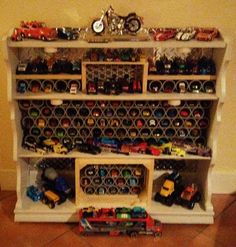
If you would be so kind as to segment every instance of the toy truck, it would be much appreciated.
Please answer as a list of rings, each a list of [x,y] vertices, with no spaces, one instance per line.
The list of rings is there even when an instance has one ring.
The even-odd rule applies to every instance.
[[[50,190],[46,190],[44,193],[43,197],[42,198],[42,202],[47,205],[49,205],[47,206],[51,209],[53,209],[57,203],[58,205],[64,202],[67,199],[64,196],[57,194],[54,192]]]
[[[157,192],[154,198],[154,200],[162,203],[168,206],[172,206],[181,192],[182,191],[182,187],[180,184],[182,179],[181,178],[180,174],[178,172],[174,172],[169,175],[166,178],[161,188],[160,192]]]
[[[87,217],[84,216],[84,209],[79,210],[79,231],[81,234],[90,233],[107,233],[111,236],[117,236],[121,234],[127,234],[132,237],[136,236],[140,234],[152,235],[159,238],[162,234],[162,225],[160,221],[154,219],[143,209],[119,208],[115,209],[109,208],[103,208],[95,210],[94,208],[95,213],[91,214]],[[127,215],[125,218],[123,214]],[[135,212],[132,211],[135,210]]]

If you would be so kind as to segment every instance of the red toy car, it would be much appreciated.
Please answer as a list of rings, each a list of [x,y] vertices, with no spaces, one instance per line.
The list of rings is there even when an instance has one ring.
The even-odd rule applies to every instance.
[[[198,32],[195,38],[198,40],[203,41],[211,41],[219,35],[219,31],[215,28],[199,28]]]
[[[164,41],[172,38],[175,37],[176,33],[176,29],[170,28],[166,28],[168,29],[157,29],[153,31],[153,36],[154,40],[159,41]]]
[[[22,20],[20,27],[21,28],[15,28],[11,37],[12,40],[15,41],[19,41],[24,39],[25,38],[37,39],[46,41],[55,40],[57,37],[57,33],[55,28],[50,28],[45,26],[45,23],[41,22],[34,21],[28,22],[23,22]]]

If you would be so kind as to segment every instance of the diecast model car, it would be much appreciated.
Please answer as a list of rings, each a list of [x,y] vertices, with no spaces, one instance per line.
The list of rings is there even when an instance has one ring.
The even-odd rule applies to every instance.
[[[74,40],[78,39],[79,35],[79,31],[81,31],[77,28],[65,27],[60,27],[62,28],[57,28],[57,35],[59,39]]]
[[[195,38],[198,40],[203,41],[211,41],[219,35],[219,33],[218,29],[214,28],[199,28],[199,29],[197,33]]]
[[[175,37],[176,33],[176,29],[170,28],[165,28],[163,29],[157,29],[152,31],[154,40],[159,41],[164,41],[172,38]]]
[[[57,37],[57,33],[55,28],[52,28],[46,27],[45,23],[41,22],[34,21],[28,22],[23,22],[22,20],[20,27],[21,28],[15,28],[11,37],[12,40],[15,41],[19,41],[25,39],[23,38],[39,39],[44,41],[48,41],[55,40]]]
[[[184,41],[188,41],[192,39],[192,37],[193,39],[196,33],[196,29],[194,28],[182,28],[184,29],[179,29],[175,37],[177,39],[175,40]]]

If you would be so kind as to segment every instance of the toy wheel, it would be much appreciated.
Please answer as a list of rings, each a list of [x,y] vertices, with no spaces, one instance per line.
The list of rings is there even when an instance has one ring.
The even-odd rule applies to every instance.
[[[141,27],[141,23],[139,19],[134,17],[129,19],[128,19],[126,23],[126,27],[129,32],[134,33],[138,32]]]
[[[45,204],[49,203],[48,202],[48,199],[44,196],[42,199],[42,203]]]
[[[21,41],[22,40],[22,36],[21,35],[17,35],[16,38],[17,41]]]
[[[92,31],[96,33],[96,34],[100,34],[105,30],[105,26],[103,21],[99,20],[94,20],[91,27],[92,27]]]
[[[168,206],[172,206],[173,202],[172,199],[168,198],[166,200],[166,205]]]
[[[197,193],[195,199],[196,202],[199,202],[201,200],[201,196],[200,193]]]
[[[155,232],[154,235],[154,237],[161,237],[162,235],[162,233],[160,232]]]
[[[188,206],[189,209],[193,209],[195,205],[195,202],[190,202]]]
[[[41,36],[41,40],[46,41],[46,37],[45,36]]]
[[[51,210],[52,209],[55,207],[55,203],[52,201],[51,200],[48,204],[48,206]]]
[[[129,233],[130,237],[135,237],[139,234],[135,231],[133,231]]]

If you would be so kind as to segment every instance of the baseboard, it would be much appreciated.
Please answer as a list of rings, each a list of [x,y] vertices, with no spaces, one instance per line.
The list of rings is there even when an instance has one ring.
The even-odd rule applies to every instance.
[[[236,171],[213,171],[212,174],[212,192],[218,194],[222,193],[225,194],[231,194],[236,193]],[[13,169],[0,169],[0,180],[1,190],[16,190],[16,171]]]
[[[14,169],[0,169],[0,180],[1,190],[16,190],[16,170]]]
[[[218,194],[235,194],[236,192],[236,171],[213,171],[212,174],[212,192]]]

